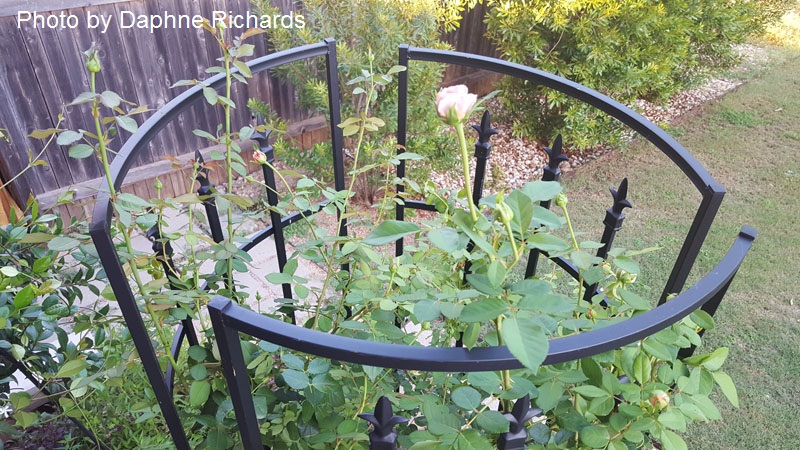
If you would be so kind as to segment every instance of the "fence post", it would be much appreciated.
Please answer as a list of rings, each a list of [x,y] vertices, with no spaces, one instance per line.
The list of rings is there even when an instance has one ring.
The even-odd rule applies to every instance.
[[[267,201],[270,207],[269,210],[270,220],[273,230],[273,234],[279,269],[282,272],[287,262],[286,245],[283,229],[283,224],[281,215],[274,209],[279,203],[274,170],[275,155],[274,148],[269,142],[269,138],[271,134],[271,130],[267,130],[266,133],[254,133],[251,138],[258,143],[259,149],[265,154],[268,164],[262,164],[261,167],[266,187]],[[290,317],[291,324],[296,324],[295,309],[285,305],[278,310]],[[290,283],[282,283],[282,292],[285,299],[292,299],[292,291]]]
[[[405,67],[407,69],[398,73],[398,104],[397,135],[397,154],[402,154],[405,150],[407,135],[407,112],[408,90],[408,44],[403,44],[399,46],[399,56],[398,65]],[[397,178],[401,181],[396,184],[396,195],[399,196],[404,192],[405,187],[402,181],[405,177],[405,160],[401,159],[397,169]],[[395,219],[399,221],[404,221],[404,204],[401,203],[396,206],[395,213]],[[404,240],[401,238],[396,241],[395,255],[400,257],[403,253],[404,247]]]
[[[562,153],[562,135],[558,134],[555,139],[551,148],[545,148],[545,152],[548,154],[549,160],[548,164],[543,170],[542,181],[559,181],[561,174],[560,164],[569,160],[567,156]],[[530,278],[536,274],[540,252],[537,248],[530,251],[526,269],[525,278]],[[540,202],[540,206],[546,209],[550,209],[551,201],[546,200]]]
[[[628,186],[628,181],[625,177],[616,190],[611,187],[610,191],[613,199],[613,203],[612,207],[606,210],[606,215],[603,222],[605,227],[601,240],[602,246],[597,251],[597,256],[603,259],[607,257],[614,240],[616,233],[621,229],[625,216],[623,213],[624,208],[632,208],[631,201],[627,200]],[[590,301],[596,292],[597,288],[597,283],[585,291],[584,300]],[[603,301],[604,306],[606,301]]]
[[[232,327],[225,325],[224,311],[233,304],[231,300],[221,296],[216,296],[208,305],[209,314],[214,329],[220,356],[220,360],[230,393],[244,449],[249,450],[259,450],[263,448],[261,441],[261,435],[251,391],[251,387],[243,354],[238,331]]]
[[[203,199],[202,202],[205,209],[212,239],[218,244],[224,240],[224,234],[213,194],[214,185],[210,182],[209,175],[209,169],[205,166],[205,162],[203,157],[199,150],[195,150],[195,159],[198,165],[198,169],[195,178],[200,184],[197,193]]]
[[[478,205],[482,197],[486,171],[486,167],[491,153],[491,144],[489,141],[492,136],[498,134],[497,130],[491,127],[489,110],[485,110],[482,116],[480,125],[473,124],[472,127],[478,134],[478,139],[475,144],[475,152],[476,164],[473,183],[473,204]],[[472,264],[468,261],[465,261],[464,270],[464,282],[466,282],[466,277],[470,270]],[[470,242],[466,251],[471,251],[474,247],[474,243]]]

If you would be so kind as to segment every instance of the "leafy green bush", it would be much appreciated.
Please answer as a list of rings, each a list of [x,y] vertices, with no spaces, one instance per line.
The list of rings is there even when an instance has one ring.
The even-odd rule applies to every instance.
[[[339,68],[343,117],[349,117],[364,106],[363,96],[353,95],[346,85],[347,81],[362,75],[362,69],[383,73],[397,63],[399,45],[404,43],[417,46],[446,49],[446,44],[440,40],[440,21],[453,20],[453,16],[438,1],[428,0],[412,2],[405,0],[364,0],[355,5],[349,0],[304,0],[302,4],[307,26],[301,30],[277,28],[268,30],[269,39],[278,51],[301,45],[316,43],[328,37],[337,38],[337,56]],[[440,134],[441,125],[425,100],[434,96],[442,77],[443,67],[437,64],[417,62],[409,73],[408,131],[411,135],[434,136]],[[313,63],[294,64],[278,71],[298,88],[301,103],[316,111],[327,113],[328,103],[323,60]],[[373,136],[373,140],[380,141],[396,130],[397,102],[397,86],[392,84],[376,92],[375,103],[379,109],[373,113],[386,121],[385,134]],[[259,12],[271,15],[277,11],[269,0],[255,0],[254,4]],[[424,148],[411,150],[424,154],[431,154],[436,148],[432,143]],[[374,56],[371,62],[368,51]]]
[[[520,2],[487,0],[491,8],[487,19],[488,35],[507,59],[565,77],[606,94],[626,104],[638,99],[663,100],[680,88],[700,79],[713,69],[729,65],[736,60],[731,46],[762,30],[765,24],[779,16],[789,3],[785,0],[734,2],[726,0],[670,0],[661,2],[637,1],[590,1],[586,0],[549,2],[536,0]],[[567,100],[564,95],[517,80],[503,80],[503,102],[513,118],[515,131],[546,142],[559,132],[563,132],[571,143],[581,148],[618,139],[620,129],[617,123],[586,106]]]
[[[15,379],[16,361],[29,374],[42,381],[47,389],[64,398],[52,398],[65,410],[69,410],[71,398],[80,396],[87,389],[80,379],[89,380],[103,368],[103,357],[95,350],[105,342],[106,327],[103,321],[110,308],[81,303],[87,290],[99,297],[100,291],[93,283],[98,277],[98,260],[89,242],[85,223],[75,221],[65,226],[58,215],[49,213],[41,214],[36,200],[32,199],[27,206],[26,215],[18,218],[12,210],[10,225],[0,229],[0,362],[0,394],[8,394],[11,381],[23,381]],[[26,427],[37,421],[37,414],[21,410],[30,403],[31,397],[25,392],[15,392],[0,403],[11,402],[17,426]]]

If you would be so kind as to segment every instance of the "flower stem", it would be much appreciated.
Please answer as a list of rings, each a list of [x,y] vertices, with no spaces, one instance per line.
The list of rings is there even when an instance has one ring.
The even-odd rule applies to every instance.
[[[469,163],[469,158],[466,140],[462,123],[455,126],[457,132],[461,151],[462,165],[465,187],[465,191],[471,215],[474,222],[477,222],[478,218],[478,212],[473,200]]]

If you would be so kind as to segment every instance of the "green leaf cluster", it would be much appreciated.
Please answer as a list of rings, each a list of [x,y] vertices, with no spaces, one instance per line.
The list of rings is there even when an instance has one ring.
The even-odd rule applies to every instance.
[[[601,92],[624,104],[631,105],[638,99],[660,102],[682,88],[704,78],[713,70],[730,65],[737,60],[733,47],[777,18],[791,3],[784,0],[762,0],[741,2],[693,0],[674,0],[655,2],[637,0],[621,1],[510,1],[486,0],[490,10],[487,17],[488,34],[505,59],[556,74]],[[622,127],[601,112],[552,90],[516,79],[508,79],[503,82],[503,103],[514,122],[515,131],[547,143],[558,133],[568,134],[570,143],[581,149],[603,143],[614,143],[620,139]]]

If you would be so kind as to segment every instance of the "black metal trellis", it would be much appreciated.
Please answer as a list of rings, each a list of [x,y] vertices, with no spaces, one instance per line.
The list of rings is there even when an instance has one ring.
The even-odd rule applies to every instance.
[[[756,230],[744,227],[725,258],[698,283],[665,304],[667,296],[681,292],[725,192],[695,158],[665,132],[630,109],[586,87],[542,71],[497,59],[455,52],[417,48],[402,45],[399,50],[399,64],[408,67],[411,60],[456,64],[498,72],[551,88],[590,105],[615,118],[658,147],[682,170],[703,197],[656,309],[617,324],[578,335],[552,340],[545,364],[555,364],[608,351],[647,336],[674,323],[699,308],[713,315],[754,239]],[[262,316],[217,296],[209,308],[245,449],[260,448],[260,438],[239,340],[239,331],[295,350],[342,361],[391,368],[451,372],[487,371],[518,368],[522,365],[503,347],[466,349],[414,347],[375,343],[319,333]],[[107,192],[100,194],[89,230],[177,448],[190,448],[170,393],[175,369],[169,366],[163,374],[111,238],[112,202]],[[335,41],[331,40],[272,54],[246,63],[254,74],[294,61],[318,57],[326,57],[334,184],[336,190],[345,190],[344,167]],[[111,166],[113,185],[119,190],[136,156],[154,136],[190,104],[202,98],[202,85],[185,91],[145,122],[123,147]],[[307,211],[286,216],[270,211],[270,224],[240,248],[248,252],[273,235],[281,271],[287,261],[283,228],[322,209],[324,202]],[[379,400],[374,413],[361,416],[373,425],[371,449],[395,449],[395,425],[403,420],[393,414],[389,400]],[[528,398],[518,400],[511,411],[506,412],[512,428],[498,440],[498,448],[507,450],[524,448],[525,423],[535,411]],[[605,256],[624,220],[623,209],[631,206],[627,199],[627,179],[612,191],[613,204],[607,211],[599,256]],[[480,201],[493,131],[487,112],[475,127],[478,134],[475,151],[474,201]],[[213,241],[222,243],[224,236],[202,156],[196,155],[201,168],[197,175]],[[398,73],[398,153],[405,150],[407,127],[408,71]],[[562,152],[562,136],[555,138],[542,179],[548,181],[560,178],[559,165],[568,159]],[[153,249],[168,273],[176,273],[169,245],[156,230],[152,232]],[[191,320],[187,319],[179,326],[171,351],[176,357],[184,341],[198,342]],[[268,166],[263,166],[268,204],[277,205],[275,175]],[[435,210],[434,206],[408,199],[396,207],[396,219],[404,220],[405,208]],[[267,135],[252,136],[270,161],[275,160]],[[531,250],[525,276],[534,276],[541,253]],[[577,279],[578,269],[564,258],[550,258]],[[224,76],[218,74],[204,83],[215,89],[224,84]],[[292,299],[292,285],[282,286],[284,298]],[[405,177],[405,160],[397,168],[398,179]],[[347,235],[347,222],[342,220],[338,235]],[[403,254],[403,239],[396,242],[396,254]],[[597,293],[596,286],[586,286],[589,298]],[[294,323],[291,307],[283,310]],[[396,187],[399,195],[404,190],[402,183]],[[550,208],[549,202],[542,202],[541,207]],[[226,280],[227,287],[233,286],[233,280]],[[690,348],[680,355],[691,354]]]

